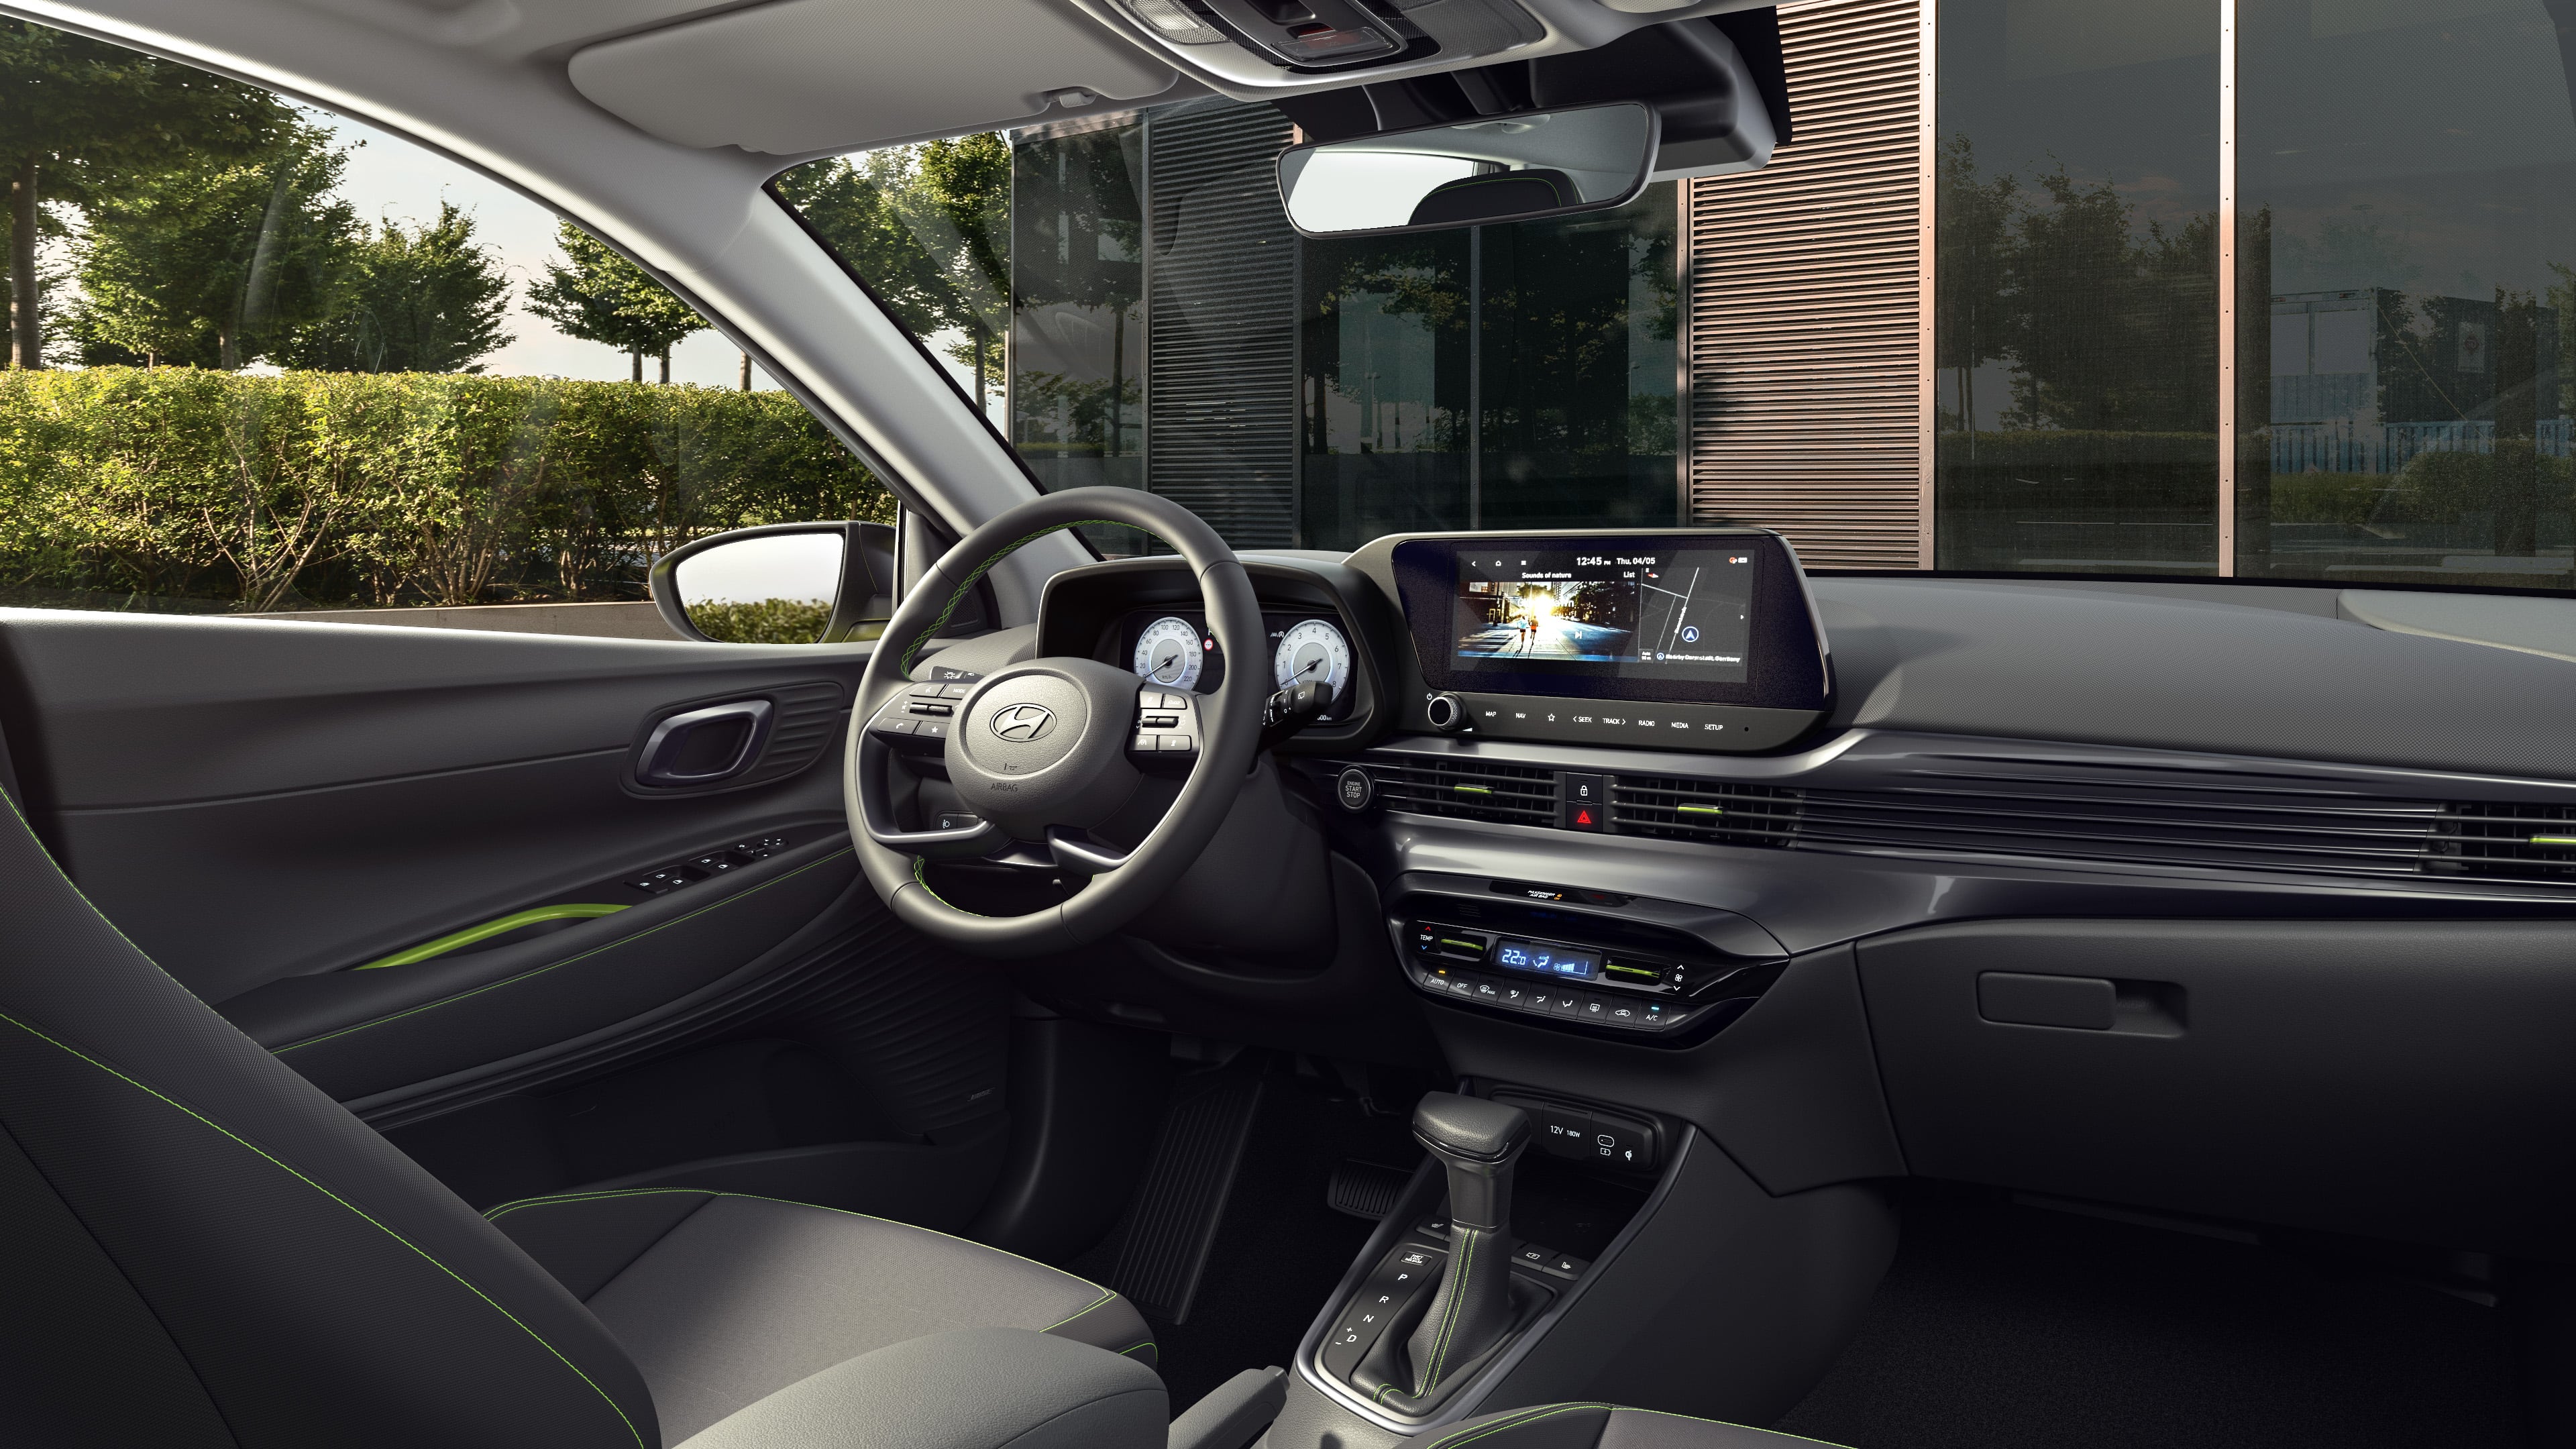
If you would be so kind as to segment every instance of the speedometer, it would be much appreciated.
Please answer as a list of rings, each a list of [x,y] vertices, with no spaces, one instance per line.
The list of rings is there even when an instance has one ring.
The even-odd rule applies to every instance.
[[[1185,690],[1194,688],[1202,673],[1204,653],[1199,629],[1186,619],[1168,615],[1149,624],[1141,633],[1133,657],[1133,672],[1144,680]]]
[[[1348,685],[1351,661],[1349,645],[1340,630],[1331,623],[1318,619],[1311,619],[1293,625],[1283,633],[1274,653],[1274,672],[1278,687],[1283,689],[1318,681],[1328,683],[1337,702],[1343,698]]]

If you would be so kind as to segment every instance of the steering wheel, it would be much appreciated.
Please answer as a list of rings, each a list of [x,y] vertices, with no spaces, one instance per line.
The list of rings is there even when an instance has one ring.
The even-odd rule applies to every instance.
[[[1108,936],[1158,900],[1207,846],[1228,814],[1256,753],[1266,696],[1265,627],[1248,575],[1222,539],[1194,514],[1161,496],[1120,487],[1087,487],[1042,496],[993,518],[950,550],[898,605],[864,674],[845,752],[844,797],[856,850],[870,882],[899,920],[973,954],[1012,958],[1061,950]],[[1213,695],[1175,696],[1115,665],[1079,657],[1044,657],[1013,664],[971,684],[961,698],[927,697],[909,678],[912,665],[979,579],[1013,551],[1049,533],[1084,524],[1126,524],[1173,546],[1197,577],[1213,633],[1230,665]],[[1076,895],[1047,909],[1007,918],[975,914],[941,900],[923,876],[930,860],[1003,858],[1089,877]],[[941,752],[951,783],[978,821],[951,829],[906,829],[894,808],[893,740],[911,732],[916,749],[931,716],[946,727]],[[1194,741],[1195,761],[1178,798],[1141,842],[1124,855],[1086,835],[1130,804],[1145,780],[1133,758],[1150,741],[1166,759],[1179,752],[1175,741]],[[1149,713],[1177,723],[1140,733]]]

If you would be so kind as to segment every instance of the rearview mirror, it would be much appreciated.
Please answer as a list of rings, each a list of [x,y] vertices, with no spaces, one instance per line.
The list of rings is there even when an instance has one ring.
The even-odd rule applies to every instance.
[[[656,559],[650,572],[653,599],[667,624],[683,638],[711,642],[777,644],[833,643],[875,637],[892,613],[894,529],[865,521],[775,525],[731,531],[695,541]]]
[[[1634,101],[1552,111],[1514,114],[1288,149],[1279,157],[1279,190],[1290,222],[1305,237],[1329,237],[1423,231],[1602,210],[1624,205],[1643,192],[1657,149],[1660,120],[1654,108]]]

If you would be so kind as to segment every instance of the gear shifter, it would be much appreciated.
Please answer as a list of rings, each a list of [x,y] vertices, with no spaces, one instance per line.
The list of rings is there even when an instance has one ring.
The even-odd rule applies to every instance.
[[[1442,1386],[1497,1345],[1515,1322],[1511,1273],[1510,1206],[1515,1163],[1529,1136],[1529,1118],[1518,1108],[1473,1097],[1431,1092],[1418,1103],[1412,1124],[1417,1138],[1447,1170],[1451,1247],[1438,1288],[1426,1313],[1406,1343],[1403,1367],[1411,1372],[1410,1393],[1391,1383],[1379,1399],[1398,1409],[1431,1406]]]

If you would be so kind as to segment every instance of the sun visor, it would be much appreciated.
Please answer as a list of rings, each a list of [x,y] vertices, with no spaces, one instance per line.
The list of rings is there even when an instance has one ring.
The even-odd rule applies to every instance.
[[[1135,102],[1173,88],[1178,72],[1079,13],[1039,0],[940,0],[934,4],[890,5],[878,0],[778,0],[589,46],[571,57],[569,78],[584,97],[648,133],[679,144],[784,155],[855,149],[895,140],[984,129],[1108,102]]]

